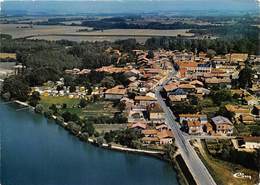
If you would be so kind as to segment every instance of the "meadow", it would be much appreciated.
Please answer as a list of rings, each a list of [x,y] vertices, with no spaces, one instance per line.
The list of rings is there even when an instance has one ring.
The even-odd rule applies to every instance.
[[[75,41],[79,42],[82,41],[112,41],[130,38],[135,38],[138,42],[143,42],[147,39],[154,36],[176,36],[180,35],[185,36],[193,36],[193,33],[188,33],[189,29],[167,30],[162,30],[140,29],[109,29],[111,30],[84,32],[85,31],[78,32],[78,30],[86,29],[88,27],[76,26],[61,26],[57,25],[53,26],[49,25],[34,25],[30,29],[30,25],[22,24],[0,24],[0,32],[2,33],[9,34],[13,36],[13,38],[24,38],[22,37],[33,39],[55,40],[59,40],[63,39]]]

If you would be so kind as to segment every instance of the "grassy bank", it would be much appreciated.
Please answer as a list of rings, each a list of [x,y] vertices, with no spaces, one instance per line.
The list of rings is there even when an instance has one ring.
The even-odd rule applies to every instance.
[[[234,164],[217,159],[212,156],[207,149],[205,142],[201,142],[201,146],[198,148],[196,148],[196,151],[203,162],[218,185],[254,185],[256,182],[257,176],[257,172],[253,171],[254,170],[247,169],[239,165]],[[237,178],[233,177],[233,174],[238,172],[242,172],[253,177],[253,180]]]
[[[174,165],[175,163],[175,168],[177,172],[178,176],[178,181],[179,181],[181,185],[196,185],[196,183],[192,176],[192,175],[189,170],[185,163],[185,162],[181,156],[182,155],[177,155],[175,158]]]

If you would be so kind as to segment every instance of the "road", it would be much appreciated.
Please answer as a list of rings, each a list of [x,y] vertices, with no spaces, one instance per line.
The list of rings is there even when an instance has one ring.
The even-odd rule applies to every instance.
[[[179,150],[181,155],[190,171],[194,179],[198,185],[216,185],[215,181],[214,180],[191,145],[190,146],[189,140],[180,130],[180,125],[176,122],[176,118],[170,109],[166,104],[160,93],[160,92],[163,88],[163,86],[167,84],[176,73],[174,70],[167,80],[164,81],[161,85],[156,88],[155,94],[157,98],[157,100],[161,106],[165,113],[166,122],[171,129],[174,135],[175,141],[176,144]]]

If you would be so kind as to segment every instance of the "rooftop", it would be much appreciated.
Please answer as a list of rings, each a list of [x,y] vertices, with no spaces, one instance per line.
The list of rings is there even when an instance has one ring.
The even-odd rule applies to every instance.
[[[214,123],[214,124],[219,125],[220,124],[224,124],[222,123],[233,125],[229,119],[225,117],[221,116],[215,116],[217,117],[213,117],[212,120]]]
[[[145,135],[154,135],[158,133],[158,131],[154,129],[145,129],[147,130],[143,130],[142,133]]]
[[[116,87],[109,89],[105,91],[105,94],[109,94],[122,95],[126,94],[127,90],[125,88],[121,88],[117,86]]]

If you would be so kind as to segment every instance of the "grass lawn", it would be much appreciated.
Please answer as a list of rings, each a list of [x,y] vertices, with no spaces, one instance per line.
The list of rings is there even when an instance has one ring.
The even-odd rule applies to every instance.
[[[65,97],[61,97],[47,96],[42,96],[41,99],[41,104],[45,107],[47,108],[53,104],[58,104],[62,105],[62,104],[66,103],[68,108],[72,108],[73,106],[77,106],[79,102],[79,99],[70,98],[63,96]]]
[[[42,96],[41,98],[41,102],[40,102],[44,107],[45,110],[48,110],[51,105],[54,104],[59,104],[61,105],[65,103],[66,105],[67,103],[67,108],[60,110],[63,112],[68,111],[71,113],[75,113],[79,115],[81,117],[88,117],[92,116],[93,117],[106,116],[113,117],[114,113],[120,111],[115,107],[113,107],[113,102],[109,101],[104,101],[102,100],[94,102],[89,102],[85,108],[78,108],[78,105],[80,101],[80,99],[71,98],[64,96],[65,97],[61,97],[47,96],[48,97]]]
[[[239,165],[229,163],[215,158],[210,155],[207,150],[204,143],[202,141],[202,146],[198,148],[195,148],[203,162],[208,169],[218,185],[252,185],[256,183],[257,177],[257,172],[249,169],[247,169]],[[245,179],[240,179],[233,177],[233,174],[238,172],[242,172],[253,177],[253,180]]]
[[[121,130],[126,129],[127,125],[125,124],[95,124],[94,126],[96,131],[99,133],[112,131],[117,130]]]

